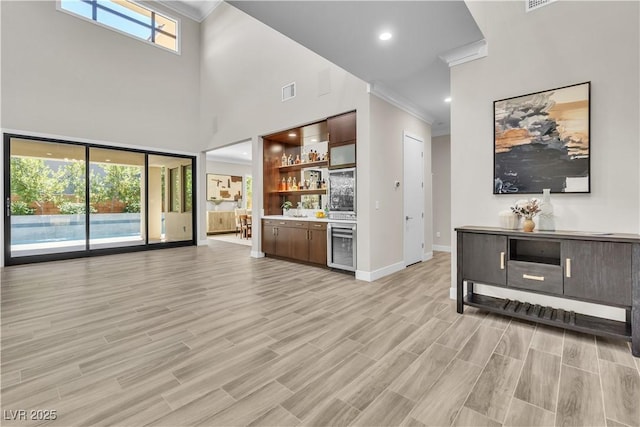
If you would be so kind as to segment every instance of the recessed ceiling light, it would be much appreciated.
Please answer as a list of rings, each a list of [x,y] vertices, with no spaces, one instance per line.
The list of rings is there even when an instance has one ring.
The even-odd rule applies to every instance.
[[[451,97],[448,97],[444,99],[444,102],[449,103],[453,100],[452,99]]]
[[[310,142],[317,142],[318,140],[314,138],[310,140],[312,141]]]
[[[247,155],[249,153],[245,152],[242,152],[243,155]]]
[[[295,137],[298,135],[295,133],[289,133],[288,136],[291,137]]]
[[[46,155],[51,156],[52,156],[52,153],[51,152],[47,152]]]
[[[384,32],[380,34],[379,37],[380,40],[385,41],[389,40],[392,38],[392,34],[389,32]]]
[[[112,159],[107,159],[109,158],[105,159],[106,162],[110,162],[111,160]]]

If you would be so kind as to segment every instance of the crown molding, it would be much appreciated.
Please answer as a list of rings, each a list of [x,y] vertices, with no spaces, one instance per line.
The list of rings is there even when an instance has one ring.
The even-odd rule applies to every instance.
[[[157,2],[174,11],[195,21],[200,23],[206,19],[212,11],[222,3],[222,0],[192,1],[187,2],[176,0],[156,0]]]
[[[432,125],[435,121],[433,117],[421,108],[405,98],[379,84],[369,83],[367,85],[367,92],[376,96],[395,106],[430,125]]]
[[[439,57],[451,67],[482,58],[487,56],[488,52],[488,45],[486,40],[484,39],[456,48],[439,55]]]

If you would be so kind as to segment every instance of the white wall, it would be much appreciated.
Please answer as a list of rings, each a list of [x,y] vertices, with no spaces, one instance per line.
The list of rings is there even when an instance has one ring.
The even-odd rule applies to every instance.
[[[261,158],[260,136],[321,120],[330,116],[357,109],[358,165],[364,165],[368,157],[369,143],[369,96],[364,82],[304,47],[228,4],[222,2],[202,24],[200,135],[203,151],[248,139],[253,141],[253,159]],[[262,205],[260,194],[262,187],[262,164],[254,160],[252,176],[254,188],[254,216],[258,218]],[[368,167],[358,167],[358,206],[368,206]],[[368,269],[370,264],[369,243],[361,232],[358,236],[358,267]],[[297,97],[285,102],[281,102],[281,87],[295,81],[297,85]],[[320,75],[329,72],[329,92],[320,91]],[[358,216],[359,227],[368,228],[368,212],[359,209]],[[257,255],[261,238],[258,227],[253,238],[253,253]],[[201,213],[207,208],[202,204]]]
[[[639,102],[640,2],[556,2],[527,14],[521,2],[466,2],[488,42],[489,55],[485,58],[454,67],[451,71],[452,119],[451,147],[452,165],[452,227],[467,225],[498,226],[497,213],[512,204],[518,196],[496,196],[492,194],[493,158],[493,129],[492,104],[495,100],[591,80],[591,194],[552,194],[557,229],[639,233],[640,181],[638,163],[640,152],[638,133]],[[454,258],[452,268],[454,281],[456,268]]]
[[[192,152],[197,152],[199,66],[199,24],[187,18],[181,18],[182,50],[180,56],[57,10],[54,1],[3,1],[2,26],[2,123],[5,129],[22,130],[53,135]],[[166,12],[174,17],[178,15],[173,12]],[[153,7],[162,8],[155,1]]]
[[[432,138],[432,160],[433,182],[433,250],[451,250],[451,154],[450,135],[445,135]],[[440,238],[436,235],[440,232]]]
[[[404,268],[404,236],[403,171],[403,131],[421,138],[424,142],[424,148],[425,228],[425,253],[431,254],[432,232],[432,217],[431,126],[417,118],[377,97],[372,95],[370,99],[370,157],[368,166],[371,170],[370,186],[371,196],[368,205],[363,207],[372,213],[369,232],[371,236],[370,243],[373,249],[371,256],[371,270],[376,278],[380,271],[393,266],[397,269]],[[400,188],[396,189],[393,183],[397,180],[401,182]],[[380,202],[380,208],[375,210],[375,200]]]

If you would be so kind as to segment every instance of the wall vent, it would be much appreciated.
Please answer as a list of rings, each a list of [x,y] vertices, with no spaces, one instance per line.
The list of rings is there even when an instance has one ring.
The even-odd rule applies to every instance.
[[[555,1],[556,0],[525,0],[525,11],[528,12],[550,4],[551,3]]]
[[[289,84],[282,87],[282,100],[283,102],[290,99],[294,98],[296,95],[296,84],[297,83],[293,82]]]

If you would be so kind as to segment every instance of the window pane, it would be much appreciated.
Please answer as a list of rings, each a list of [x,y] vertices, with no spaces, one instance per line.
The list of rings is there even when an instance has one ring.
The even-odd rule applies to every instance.
[[[62,9],[67,10],[76,14],[92,20],[92,5],[83,1],[79,0],[62,0],[61,5]]]
[[[177,28],[177,22],[163,16],[156,14],[155,19],[156,25],[156,29],[161,31],[156,31],[155,38],[155,43],[162,46],[173,50],[177,50],[176,40]]]
[[[143,175],[145,154],[121,150],[97,148],[91,147],[90,152],[90,249],[139,245],[145,244],[144,232],[145,228],[144,209],[142,209],[144,190],[144,182]]]
[[[185,212],[181,209],[182,205],[182,191],[192,193],[192,187],[188,190],[182,186],[182,182],[189,180],[192,181],[191,168],[192,160],[190,159],[169,156],[153,155],[148,156],[148,180],[149,190],[148,194],[149,238],[149,244],[177,241],[193,240],[192,212]],[[186,197],[185,207],[193,202]]]
[[[151,29],[142,25],[137,24],[127,19],[114,14],[110,11],[99,9],[97,11],[97,22],[99,22],[145,40],[151,40]]]
[[[149,10],[129,1],[123,0],[113,0],[109,1],[101,0],[98,3],[110,9],[135,19],[147,25],[151,25],[151,18],[152,12]]]
[[[17,257],[86,250],[85,179],[85,148],[77,145],[36,141],[13,138],[10,142],[10,162],[11,212],[10,224],[11,228],[11,257]]]
[[[74,0],[61,0],[60,7],[65,10],[136,37],[145,41],[149,41],[174,51],[178,50],[178,21],[148,9],[143,6],[128,0],[99,0],[95,3],[90,1]]]

